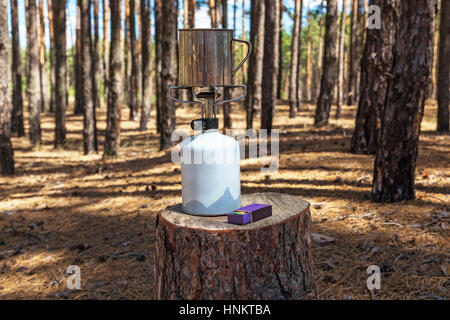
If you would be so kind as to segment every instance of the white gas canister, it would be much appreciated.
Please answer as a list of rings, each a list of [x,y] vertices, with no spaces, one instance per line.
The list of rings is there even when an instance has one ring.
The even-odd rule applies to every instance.
[[[210,216],[222,215],[235,210],[241,207],[240,168],[240,152],[238,142],[233,138],[222,134],[216,129],[211,129],[195,135],[183,141],[181,145],[181,164],[182,186],[182,210],[186,213],[197,215]]]

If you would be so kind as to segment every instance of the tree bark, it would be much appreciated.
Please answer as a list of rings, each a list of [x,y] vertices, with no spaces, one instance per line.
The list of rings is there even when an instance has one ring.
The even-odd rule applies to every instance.
[[[121,100],[121,70],[122,64],[121,35],[121,0],[110,0],[111,28],[111,39],[109,63],[109,79],[107,117],[107,125],[105,141],[104,157],[116,157],[118,154],[118,149],[120,145],[120,127],[122,103]]]
[[[289,118],[296,118],[297,104],[297,77],[299,76],[298,71],[299,56],[298,51],[300,50],[299,43],[300,35],[299,31],[301,16],[302,0],[295,0],[295,6],[294,23],[292,33],[291,58],[290,70],[289,87],[289,103],[290,107],[289,112]]]
[[[358,23],[359,0],[351,0],[351,22],[350,45],[350,59],[349,72],[347,104],[350,105],[354,105],[355,101],[358,99],[357,94],[357,84],[358,60],[357,54],[359,34]]]
[[[84,113],[84,104],[82,90],[81,66],[82,60],[82,39],[81,28],[76,28],[76,41],[75,48],[76,50],[74,67],[75,81],[75,103],[74,114],[79,115]],[[77,21],[81,21],[82,18],[80,10],[77,13]],[[77,8],[81,8],[81,0],[77,0]]]
[[[195,16],[196,4],[196,0],[188,0],[188,27],[191,28],[195,28]]]
[[[312,99],[316,102],[320,91],[321,79],[321,75],[323,71],[323,66],[324,46],[323,27],[324,23],[323,4],[324,0],[321,1],[319,14],[320,16],[319,24],[318,47],[318,53],[316,59],[317,60],[315,65],[312,84],[313,83],[311,91]]]
[[[361,91],[351,144],[351,152],[358,154],[376,154],[377,140],[380,127],[380,116],[383,111],[385,103],[387,91],[392,79],[390,75],[392,71],[393,63],[393,47],[395,43],[396,17],[395,13],[398,9],[398,0],[373,0],[373,4],[379,6],[381,10],[382,29],[367,29],[365,49],[362,60],[361,67],[361,80],[360,85]]]
[[[55,139],[54,144],[55,148],[59,148],[64,147],[66,136],[65,114],[66,112],[66,88],[65,84],[66,68],[66,10],[65,12],[66,1],[59,1],[54,0],[52,4],[52,9],[48,11],[53,13],[53,30],[56,31],[54,41],[54,70],[55,80],[54,84],[55,108]]]
[[[23,118],[23,103],[22,80],[22,65],[20,43],[18,16],[18,0],[11,0],[11,14],[12,36],[12,71],[13,93],[13,107],[11,119],[11,131],[20,137],[25,136]]]
[[[254,50],[249,59],[249,68],[247,84],[247,95],[245,99],[246,121],[246,125],[247,129],[253,128],[253,120],[256,110],[260,110],[261,98],[262,71],[264,50],[264,30],[265,8],[265,1],[252,0],[251,5],[251,24],[250,41],[253,45]]]
[[[104,97],[103,95],[104,102],[107,102],[109,84],[108,86],[108,60],[109,52],[108,47],[109,23],[109,2],[106,0],[102,0],[103,12],[103,30],[104,32],[102,50],[103,50],[102,54],[103,72],[103,81]]]
[[[55,83],[55,73],[54,68],[55,68],[54,45],[54,34],[53,21],[52,2],[51,0],[47,0],[48,16],[50,44],[50,80],[51,91],[50,89],[49,111],[53,113],[55,109],[55,89],[54,91]]]
[[[162,0],[155,0],[154,14],[155,16],[155,73],[156,95],[156,125],[157,133],[161,132],[160,124],[161,126],[161,107],[162,109],[161,100],[161,82],[162,60],[162,51],[161,53],[162,36],[161,34],[162,30],[161,26],[162,22],[162,16],[161,18],[162,10]]]
[[[129,1],[129,11],[130,9],[129,18],[129,25],[130,27],[129,38],[131,58],[131,73],[129,79],[128,102],[130,110],[130,120],[137,121],[138,119],[138,102],[137,98],[138,76],[138,56],[136,36],[135,0]]]
[[[211,28],[216,28],[218,27],[216,13],[215,4],[215,0],[210,0],[208,1],[209,9],[209,13],[211,21]]]
[[[221,299],[257,300],[262,299],[272,300],[301,299],[315,294],[315,289],[311,248],[311,217],[308,203],[294,196],[274,193],[262,193],[242,196],[242,205],[254,203],[264,203],[272,205],[272,217],[238,227],[227,223],[227,218],[223,216],[207,218],[182,214],[180,205],[170,207],[158,215],[156,226],[156,238],[154,268],[154,299],[216,300]]]
[[[231,104],[229,103],[224,103],[223,106],[223,114],[224,128],[228,129],[232,127],[232,122],[230,112],[231,114]],[[221,0],[222,8],[222,28],[228,28],[228,15],[227,4],[227,0]],[[230,90],[228,88],[224,88],[224,99],[227,100],[231,98]]]
[[[438,66],[439,66],[438,72],[437,91],[438,108],[437,121],[437,131],[444,132],[449,132],[449,106],[450,94],[449,90],[450,86],[450,33],[450,23],[449,19],[450,15],[450,2],[445,0],[441,2],[441,14],[439,36],[440,37],[439,44]]]
[[[48,95],[49,91],[48,82],[48,75],[46,65],[46,56],[45,35],[44,6],[44,0],[39,0],[39,27],[38,31],[39,43],[39,63],[40,85],[40,92],[41,98],[40,96],[41,106],[41,112],[46,112],[48,105]]]
[[[30,114],[30,129],[29,134],[31,145],[36,148],[41,143],[41,133],[40,114],[41,110],[40,93],[39,57],[38,33],[37,32],[38,25],[37,24],[37,14],[35,1],[30,0],[27,4],[27,52],[28,61],[27,90],[27,94],[28,106]]]
[[[429,83],[432,68],[433,50],[433,37],[435,20],[436,0],[418,0],[413,2],[409,1],[399,1],[399,8],[396,12],[395,20],[396,32],[393,54],[392,82],[388,88],[381,120],[382,124],[378,142],[373,176],[372,197],[373,201],[389,203],[405,200],[414,199],[414,175],[418,151],[420,128],[423,113],[427,87]]]
[[[336,0],[328,0],[327,3],[326,26],[324,55],[323,60],[323,69],[319,94],[315,116],[315,125],[320,126],[328,124],[328,122],[331,105],[333,101],[333,91],[334,89],[338,65],[337,56],[337,34],[338,26],[337,19],[338,17],[337,4]]]
[[[162,150],[168,148],[172,145],[171,139],[171,135],[175,127],[175,106],[172,100],[169,96],[169,87],[175,84],[176,78],[176,43],[177,21],[177,13],[178,9],[176,0],[169,0],[165,1],[162,1],[162,8],[161,15],[163,18],[161,22],[161,34],[164,35],[161,39],[161,49],[162,53],[161,60],[161,74],[159,75],[161,83],[160,94],[161,102],[160,131],[160,149]]]
[[[151,110],[152,87],[151,74],[151,5],[150,0],[140,0],[141,22],[141,27],[142,69],[141,75],[142,77],[142,91],[141,108],[140,131],[145,131],[147,128],[147,124],[150,118]]]
[[[10,43],[8,25],[8,7],[7,0],[0,0],[0,157],[1,175],[12,175],[14,172],[14,165],[13,148],[11,142],[11,113],[12,107],[11,103],[10,80],[10,62],[9,57]]]
[[[279,40],[278,42],[279,32],[279,0],[265,0],[265,25],[263,69],[262,92],[261,119],[261,129],[267,129],[269,134],[271,132],[273,119],[275,111],[276,95],[277,91],[278,67],[278,50]]]
[[[343,103],[344,87],[343,89],[344,81],[344,67],[345,59],[344,61],[346,30],[346,6],[347,0],[344,0],[343,3],[342,12],[341,16],[339,38],[338,53],[338,73],[337,96],[337,100],[336,119],[339,119]]]
[[[311,83],[312,65],[312,49],[311,28],[311,11],[308,11],[307,16],[308,27],[307,34],[307,47],[306,58],[305,79],[305,98],[307,101],[311,101],[312,96],[311,92],[311,88],[312,82]],[[319,41],[321,41],[320,38]]]
[[[93,79],[92,83],[93,97],[94,108],[100,108],[100,88],[99,86],[101,77],[101,73],[99,53],[99,21],[98,10],[99,12],[98,4],[98,0],[92,0],[92,3],[94,15],[94,38],[92,42],[91,58],[92,64],[92,71],[91,69]]]
[[[282,39],[283,33],[282,24],[283,26],[282,20],[283,4],[283,0],[279,0],[280,2],[279,7],[280,5],[279,14],[279,20],[278,18],[279,23],[278,52],[278,68],[277,91],[277,96],[276,94],[277,99],[281,99],[282,86],[283,74],[283,60]]]
[[[81,18],[81,77],[81,88],[83,103],[83,138],[84,154],[88,154],[92,152],[96,152],[98,150],[97,143],[96,134],[95,111],[93,99],[93,89],[91,67],[92,69],[91,52],[91,37],[90,0],[80,0],[81,8],[80,6]]]
[[[302,79],[302,52],[301,48],[302,44],[302,22],[303,4],[303,0],[300,0],[300,15],[298,29],[298,45],[297,56],[298,54],[297,61],[297,67],[296,74],[297,72],[296,81],[297,81],[296,88],[296,111],[301,111],[302,109],[302,88],[303,84]]]

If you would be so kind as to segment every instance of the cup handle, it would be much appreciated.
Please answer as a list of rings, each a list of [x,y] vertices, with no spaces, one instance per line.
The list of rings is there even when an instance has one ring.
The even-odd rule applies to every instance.
[[[232,41],[234,41],[244,43],[247,45],[248,49],[247,55],[246,56],[238,65],[233,71],[232,74],[233,77],[235,74],[241,67],[246,61],[248,59],[252,52],[252,45],[249,41],[238,39],[232,39]]]

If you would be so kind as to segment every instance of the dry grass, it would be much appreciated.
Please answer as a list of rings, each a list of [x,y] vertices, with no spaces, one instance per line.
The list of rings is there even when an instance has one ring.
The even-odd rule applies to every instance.
[[[47,114],[43,116],[43,143],[38,150],[31,150],[27,138],[13,138],[17,172],[13,177],[0,177],[0,299],[148,299],[152,298],[154,225],[156,212],[181,200],[179,167],[170,162],[170,153],[160,152],[153,122],[146,133],[137,132],[138,123],[122,121],[122,146],[119,159],[103,161],[100,154],[81,155],[82,117],[72,115],[68,117],[67,151],[55,151],[52,146],[53,132],[53,118]],[[368,199],[371,183],[373,156],[348,154],[354,118],[355,108],[345,107],[342,118],[319,130],[313,127],[313,105],[294,119],[289,119],[287,105],[278,105],[275,126],[280,129],[280,171],[276,174],[267,176],[259,171],[260,164],[247,160],[242,163],[242,193],[275,191],[296,195],[312,202],[313,232],[335,237],[335,242],[313,245],[316,281],[319,299],[371,299],[366,287],[366,268],[373,264],[379,265],[383,272],[380,290],[375,292],[377,299],[401,299],[450,298],[449,218],[440,216],[440,212],[448,212],[450,181],[449,158],[450,136],[435,134],[436,103],[429,100],[423,121],[416,181],[417,200],[387,205],[373,203]],[[66,290],[66,270],[69,265],[80,265],[82,274],[82,290]],[[181,106],[177,111],[178,128],[188,128],[188,122],[199,114],[197,109]],[[233,109],[234,128],[244,128],[244,113],[237,104]],[[98,116],[101,147],[105,126],[105,109],[101,109]],[[128,111],[124,110],[123,119],[128,119]]]

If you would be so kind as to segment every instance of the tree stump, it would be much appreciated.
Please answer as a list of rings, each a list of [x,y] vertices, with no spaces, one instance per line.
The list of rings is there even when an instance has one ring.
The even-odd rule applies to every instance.
[[[158,215],[156,226],[156,245],[154,263],[154,299],[303,299],[310,293],[315,295],[315,288],[312,267],[310,227],[311,223],[309,203],[294,196],[276,193],[259,193],[242,196],[242,206],[254,203],[269,204],[273,206],[273,216],[244,226],[228,224],[226,216],[212,217],[204,217],[185,214],[181,210],[181,204],[170,207]]]

